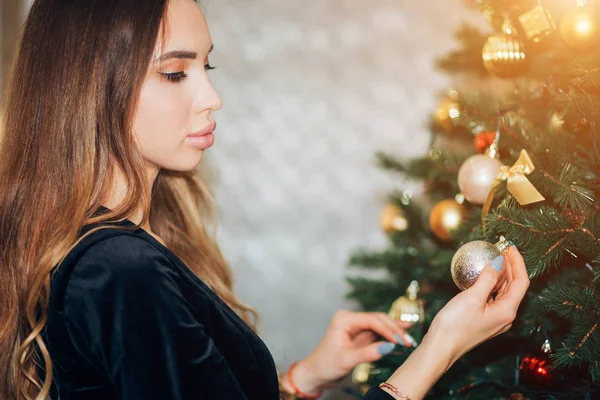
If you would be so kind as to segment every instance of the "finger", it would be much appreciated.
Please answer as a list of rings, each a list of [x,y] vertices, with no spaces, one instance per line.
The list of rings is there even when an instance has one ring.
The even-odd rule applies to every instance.
[[[528,274],[524,260],[522,256],[518,250],[515,246],[510,246],[508,253],[508,258],[510,262],[513,279],[525,279],[529,280]]]
[[[509,281],[507,278],[503,283],[496,297],[496,299],[500,299],[506,292],[508,285]]]
[[[387,314],[383,313],[373,313],[374,316],[383,322],[384,325],[390,329],[391,338],[383,333],[378,332],[385,338],[395,343],[403,344],[407,343],[404,337],[405,333],[403,329],[397,326],[394,320],[390,318]],[[387,331],[385,332],[389,335]]]
[[[409,321],[405,321],[393,319],[393,320],[398,327],[404,330],[411,328],[414,324],[414,323]]]
[[[512,265],[509,257],[507,255],[506,260],[505,268],[506,272],[506,278],[509,284],[514,278],[512,269]]]
[[[474,285],[467,289],[480,299],[482,303],[487,301],[488,298],[498,281],[499,277],[499,271],[501,270],[504,260],[504,256],[500,256],[495,259],[483,269]],[[491,265],[495,267],[494,269]]]
[[[375,341],[376,337],[375,333],[374,333],[370,331],[363,331],[358,333],[351,339],[354,345],[354,346],[361,347],[371,343]]]
[[[395,334],[396,326],[391,327],[382,319],[378,317],[376,313],[348,313],[345,322],[346,326],[345,327],[348,333],[353,334],[366,330],[370,330],[376,333],[390,341],[395,343],[399,341],[394,336]]]
[[[354,365],[367,362],[372,362],[376,361],[380,359],[384,356],[392,352],[395,348],[395,344],[393,343],[383,341],[379,341],[363,347],[352,352],[350,356],[352,361]]]
[[[396,340],[396,342],[406,347],[416,347],[417,343],[413,337],[407,333],[405,329],[400,327],[398,321],[393,319],[386,314],[382,313],[378,314],[386,321],[389,321],[392,325],[395,332],[394,336]],[[413,324],[410,322],[400,321],[404,326],[411,327]]]
[[[384,323],[392,328],[394,332],[394,341],[404,345],[409,346],[410,345],[409,340],[406,335],[406,331],[398,325],[396,320],[393,319],[388,315],[384,313],[376,313],[376,315],[384,321]]]
[[[509,250],[509,256],[511,263],[512,277],[512,281],[508,283],[505,294],[501,300],[511,304],[516,309],[518,307],[529,287],[530,282],[524,261],[521,255],[515,247],[511,246]]]

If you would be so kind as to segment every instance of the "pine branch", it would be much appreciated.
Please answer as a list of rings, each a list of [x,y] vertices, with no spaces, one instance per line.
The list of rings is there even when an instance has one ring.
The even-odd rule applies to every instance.
[[[347,294],[347,298],[358,301],[363,309],[383,312],[387,312],[392,302],[405,292],[406,287],[400,287],[397,283],[359,277],[348,277],[347,281],[353,289]]]
[[[597,356],[600,352],[600,299],[594,287],[583,287],[576,285],[553,284],[542,292],[541,299],[548,309],[556,312],[560,316],[571,321],[572,327],[570,332],[563,341],[563,347],[558,349],[554,356],[555,365],[568,367],[584,365],[588,365],[593,380],[598,381],[600,377]]]
[[[596,90],[600,88],[600,51],[596,51],[574,59],[571,66],[567,70],[567,72],[573,79],[574,84],[586,91]]]
[[[484,77],[489,75],[483,65],[481,57],[481,50],[487,39],[487,35],[482,33],[478,28],[467,23],[464,23],[458,30],[455,36],[456,40],[460,42],[460,48],[451,52],[446,56],[437,60],[436,64],[439,69],[451,73],[473,73]]]
[[[495,211],[489,214],[486,221],[487,229],[497,235],[503,235],[515,242],[522,251],[530,272],[530,277],[538,277],[561,266],[567,256],[574,257],[576,253],[591,259],[600,251],[596,230],[597,226],[596,218],[592,217],[581,226],[574,225],[550,206],[519,206],[512,196],[507,195]]]
[[[465,158],[451,152],[433,151],[434,157],[429,156],[413,159],[406,162],[402,162],[395,157],[380,151],[376,153],[377,163],[380,168],[401,174],[406,177],[417,180],[423,180],[429,183],[437,189],[446,192],[456,194],[458,190],[456,179],[456,175],[460,166]]]
[[[570,163],[564,163],[561,168],[559,178],[554,177],[548,170],[540,169],[530,177],[539,185],[540,191],[548,197],[553,196],[554,203],[563,210],[568,208],[579,211],[585,210],[592,205],[595,199],[594,193],[585,186],[584,179],[581,173]],[[545,179],[537,179],[539,175]]]
[[[348,263],[349,267],[359,267],[367,269],[384,269],[382,268],[394,269],[394,266],[400,266],[413,259],[414,255],[408,252],[407,249],[401,248],[392,248],[382,252],[378,251],[359,250],[350,256]]]

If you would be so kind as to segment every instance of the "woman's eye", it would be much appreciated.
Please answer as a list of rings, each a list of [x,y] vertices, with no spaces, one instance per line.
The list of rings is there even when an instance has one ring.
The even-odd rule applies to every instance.
[[[208,71],[208,70],[212,70],[216,68],[217,67],[214,67],[207,63],[207,64],[204,65],[204,69]]]
[[[188,76],[185,72],[181,71],[182,72],[168,73],[161,73],[159,74],[166,78],[169,82],[177,83],[181,82],[187,78]]]

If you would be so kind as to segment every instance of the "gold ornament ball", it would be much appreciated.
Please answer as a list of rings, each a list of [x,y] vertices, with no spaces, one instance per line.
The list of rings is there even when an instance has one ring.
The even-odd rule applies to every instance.
[[[448,96],[442,99],[435,113],[434,117],[436,122],[443,128],[445,132],[449,133],[454,129],[455,125],[455,121],[460,117],[461,113],[460,105],[458,101],[459,97],[458,92],[451,90],[448,95]]]
[[[429,222],[430,228],[436,237],[442,240],[447,241],[453,239],[453,231],[459,228],[465,220],[467,212],[464,205],[457,203],[455,199],[446,199],[437,203],[433,208],[430,214]]]
[[[476,281],[483,269],[487,265],[498,256],[506,253],[511,243],[502,237],[499,242],[493,244],[483,241],[475,241],[467,243],[459,248],[453,257],[451,264],[451,273],[453,280],[459,289],[465,290],[471,287]],[[501,287],[506,277],[506,262],[502,269],[497,283],[493,291],[494,292],[498,291]]]
[[[424,316],[424,300],[418,297],[421,288],[416,280],[411,282],[406,291],[406,295],[400,297],[394,301],[389,310],[388,314],[391,319],[415,323],[423,322]]]
[[[597,43],[600,38],[600,17],[597,10],[588,5],[576,7],[564,16],[560,24],[560,30],[563,41],[572,48],[578,50],[588,50]]]
[[[408,227],[408,222],[405,216],[404,210],[395,204],[388,204],[382,211],[380,218],[380,224],[382,228],[387,234],[391,234],[393,232],[398,232],[405,231]]]
[[[489,73],[501,78],[515,78],[527,72],[529,65],[529,58],[525,50],[525,43],[516,36],[503,33],[498,33],[490,36],[483,47],[482,58],[484,66]]]

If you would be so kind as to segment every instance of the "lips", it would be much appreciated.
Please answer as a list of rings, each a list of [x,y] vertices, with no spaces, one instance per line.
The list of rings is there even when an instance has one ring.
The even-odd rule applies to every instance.
[[[216,128],[216,122],[212,122],[212,123],[201,130],[190,134],[189,133],[188,137],[200,137],[208,135],[212,133]]]

